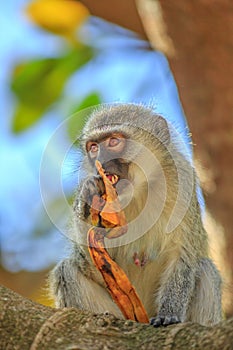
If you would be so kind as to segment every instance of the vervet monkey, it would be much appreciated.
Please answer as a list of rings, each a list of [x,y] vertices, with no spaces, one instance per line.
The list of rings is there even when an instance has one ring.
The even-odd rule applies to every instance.
[[[98,159],[102,164],[106,174],[115,186],[128,223],[128,232],[120,238],[109,240],[105,239],[107,249],[111,256],[123,269],[136,289],[154,326],[167,325],[186,321],[197,322],[204,325],[213,325],[222,319],[221,298],[221,278],[214,264],[208,256],[208,239],[202,222],[200,205],[197,196],[197,181],[195,171],[189,158],[185,153],[179,136],[163,117],[156,114],[151,108],[134,104],[117,104],[98,108],[92,113],[83,130],[81,137],[81,147],[84,155],[83,164],[86,170],[87,176],[79,185],[74,203],[71,231],[73,249],[69,257],[58,264],[50,274],[50,285],[57,307],[75,307],[97,313],[109,312],[119,317],[123,317],[117,306],[112,300],[100,274],[92,262],[87,247],[87,230],[91,227],[90,210],[93,194],[103,194],[104,190],[103,182],[95,168],[95,160]]]

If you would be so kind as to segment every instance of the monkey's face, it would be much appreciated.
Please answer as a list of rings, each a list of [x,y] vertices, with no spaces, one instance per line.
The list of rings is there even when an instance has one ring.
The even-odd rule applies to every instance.
[[[163,211],[165,212],[167,203],[172,207],[173,199],[176,195],[173,173],[169,170],[173,165],[169,151],[170,143],[170,135],[167,123],[161,116],[155,115],[147,109],[139,106],[132,106],[125,105],[99,109],[89,117],[80,138],[80,145],[84,155],[83,165],[86,171],[87,177],[83,182],[82,188],[77,192],[80,209],[84,208],[84,215],[77,214],[83,217],[89,224],[90,214],[90,209],[93,203],[92,199],[95,194],[103,196],[104,190],[103,182],[97,172],[95,165],[96,160],[100,161],[107,176],[116,189],[121,206],[125,213],[128,225],[128,239],[135,239],[141,236],[155,224]]]
[[[110,132],[104,128],[96,128],[95,132],[89,132],[83,145],[83,150],[85,154],[85,163],[88,165],[87,170],[90,176],[85,180],[81,193],[82,203],[85,202],[83,218],[90,223],[90,214],[93,203],[93,196],[96,194],[101,196],[104,192],[103,180],[98,176],[95,166],[95,160],[100,161],[107,177],[116,189],[121,206],[124,211],[128,225],[127,239],[134,239],[144,233],[144,231],[154,223],[159,215],[164,202],[159,200],[158,210],[153,200],[158,200],[162,195],[164,198],[164,187],[163,174],[158,160],[149,147],[147,147],[148,139],[151,143],[151,148],[155,148],[152,142],[152,137],[149,138],[147,133],[145,132],[143,141],[140,131],[137,135],[133,128],[129,129],[124,133],[122,130]],[[154,189],[154,181],[157,180],[157,185]],[[114,126],[108,125],[108,127],[114,129]],[[153,210],[153,214],[149,213]]]
[[[138,140],[134,132],[128,128],[128,134],[124,133],[123,130],[119,131],[115,130],[111,133],[102,129],[97,129],[96,134],[92,133],[85,141],[84,148],[86,155],[85,159],[88,164],[88,171],[90,175],[94,175],[95,180],[86,180],[86,186],[89,190],[85,199],[91,206],[93,195],[96,193],[102,194],[104,188],[101,179],[96,179],[97,171],[94,164],[96,160],[100,161],[107,177],[116,189],[122,207],[125,211],[128,218],[134,219],[137,215],[136,211],[132,211],[131,204],[135,207],[135,200],[140,208],[143,208],[148,198],[148,183],[154,180],[155,176],[161,170],[155,157],[149,149],[143,144],[141,140]],[[114,126],[109,126],[109,128],[114,128]]]
[[[119,133],[111,133],[113,134],[105,135],[98,139],[90,140],[86,142],[86,149],[89,161],[92,167],[94,168],[95,160],[99,160],[101,163],[109,180],[115,185],[118,182],[123,179],[128,179],[128,172],[129,162],[125,158],[127,146],[127,139],[123,134]]]
[[[137,164],[138,156],[140,153],[142,147],[140,143],[135,141],[125,133],[114,131],[111,133],[104,130],[100,130],[96,135],[92,134],[86,140],[84,146],[84,150],[86,154],[85,161],[89,175],[94,176],[94,180],[90,177],[85,181],[85,185],[89,190],[85,192],[87,197],[83,199],[91,206],[92,200],[94,194],[102,194],[104,190],[102,179],[98,177],[97,171],[95,165],[96,160],[100,161],[107,177],[116,189],[122,207],[125,211],[127,216],[127,208],[130,204],[138,191],[138,190],[146,192],[147,188],[141,185],[146,182],[146,178],[143,174],[143,170]]]

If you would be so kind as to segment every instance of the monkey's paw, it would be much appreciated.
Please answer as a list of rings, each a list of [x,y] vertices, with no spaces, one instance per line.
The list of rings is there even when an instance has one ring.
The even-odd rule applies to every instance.
[[[86,220],[90,215],[90,209],[92,206],[92,202],[94,194],[95,195],[102,196],[105,190],[104,184],[102,179],[98,174],[97,176],[93,176],[86,179],[79,190],[79,195],[76,199],[74,205],[74,209],[77,213],[80,218]]]
[[[86,201],[87,203],[91,205],[92,203],[93,196],[96,195],[102,196],[103,195],[105,191],[105,187],[102,179],[101,176],[97,175],[87,178],[87,179],[83,184],[82,190],[81,191],[81,195],[82,199]]]
[[[175,315],[171,315],[173,316],[157,316],[150,319],[150,323],[153,327],[166,326],[179,323],[182,321]]]

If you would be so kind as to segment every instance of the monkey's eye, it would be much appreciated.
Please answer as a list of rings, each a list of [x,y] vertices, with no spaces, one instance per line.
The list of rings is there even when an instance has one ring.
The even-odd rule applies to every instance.
[[[99,148],[97,143],[91,142],[90,141],[87,145],[87,150],[89,153],[91,157],[96,157],[97,153]]]
[[[118,152],[116,153],[122,152],[125,146],[126,140],[124,136],[119,134],[115,135],[113,134],[104,141],[104,146],[108,151],[113,152]]]
[[[90,148],[90,150],[92,153],[96,153],[98,150],[98,145],[96,144],[92,144]]]
[[[116,137],[111,137],[110,139],[109,137],[108,147],[114,147],[118,145],[121,141],[121,139]]]

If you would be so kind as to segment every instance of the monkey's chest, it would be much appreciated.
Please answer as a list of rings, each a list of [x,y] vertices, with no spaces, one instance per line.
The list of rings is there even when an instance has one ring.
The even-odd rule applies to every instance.
[[[135,258],[137,263],[132,263],[122,267],[127,275],[130,281],[135,288],[143,304],[147,311],[149,317],[155,316],[155,296],[160,284],[160,280],[159,276],[161,276],[161,270],[156,260],[151,260],[143,254],[138,254]]]

